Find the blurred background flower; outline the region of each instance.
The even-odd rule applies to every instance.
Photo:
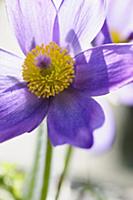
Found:
[[[112,42],[121,43],[128,42],[132,42],[133,38],[133,11],[132,13],[133,7],[133,1],[131,0],[124,1],[118,0],[114,1],[110,1],[107,17],[107,22],[110,34],[112,38]],[[115,99],[117,103],[123,103],[121,104],[132,106],[133,104],[133,84],[129,84],[118,91],[116,93],[116,97]]]
[[[133,2],[132,0],[120,1],[122,0],[117,0],[114,2],[115,1],[110,1],[107,16],[107,21],[112,38],[114,42],[126,42],[131,41],[131,40],[133,36],[133,11],[132,13],[133,7]]]

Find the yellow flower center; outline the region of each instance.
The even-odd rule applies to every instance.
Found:
[[[29,90],[34,94],[39,97],[47,98],[51,96],[55,96],[57,94],[61,92],[65,89],[69,87],[73,80],[74,76],[74,61],[70,55],[69,55],[67,50],[65,49],[60,48],[56,43],[52,42],[45,46],[43,44],[40,46],[38,46],[28,53],[25,59],[22,72],[23,78],[27,83]]]
[[[115,43],[123,43],[127,41],[123,38],[122,37],[120,33],[116,31],[111,31],[112,41]]]

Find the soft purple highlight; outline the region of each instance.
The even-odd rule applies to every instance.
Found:
[[[44,69],[42,68],[48,68],[51,62],[51,59],[48,57],[44,55],[39,55],[36,59],[37,64],[36,62],[37,67]]]

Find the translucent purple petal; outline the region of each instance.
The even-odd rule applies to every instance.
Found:
[[[58,22],[59,18],[58,20],[58,15],[56,15],[53,27],[53,38],[52,38],[54,42],[56,42],[59,46],[60,42],[60,34],[59,21]]]
[[[101,30],[96,37],[92,42],[93,47],[94,46],[98,46],[104,44],[112,43],[111,37],[109,31],[108,26],[106,21],[105,21],[103,26]]]
[[[30,50],[37,44],[43,44],[41,43],[48,44],[51,40],[52,42],[53,30],[53,26],[56,13],[55,8],[51,0],[21,0],[23,1],[18,0],[14,0],[13,2],[10,0],[6,0],[7,9],[9,17],[10,20],[12,25],[15,30],[16,36],[20,45],[21,48],[25,54]]]
[[[127,44],[120,44],[116,45],[112,44],[110,45],[105,45],[95,48],[93,48],[85,52],[80,54],[75,58],[76,60],[76,76],[73,85],[75,88],[83,90],[87,90],[88,94],[92,96],[97,96],[106,94],[113,90],[114,90],[123,86],[133,81],[133,45]]]
[[[94,101],[94,100],[87,97],[86,93],[79,92],[75,90],[71,90],[69,89],[58,95],[57,95],[51,103],[50,106],[48,113],[48,131],[50,139],[53,145],[60,145],[65,143],[69,144],[83,148],[89,148],[92,146],[93,142],[93,130],[99,127],[103,124],[104,120],[104,115],[102,110],[98,103]]]
[[[107,102],[104,97],[96,98],[96,99],[101,106],[104,111],[105,116],[105,120],[104,123],[100,128],[96,129],[93,135],[94,135],[94,144],[92,149],[91,147],[91,152],[98,154],[102,153],[110,149],[112,146],[114,142],[116,137],[115,122],[115,121],[112,109],[111,108]]]
[[[48,101],[46,100],[42,100],[38,98],[29,92],[28,92],[26,84],[18,81],[15,77],[5,77],[5,81],[4,78],[0,76],[0,142],[2,142],[14,137],[15,137],[26,132],[29,132],[36,128],[41,122],[44,118],[47,112],[48,108]]]
[[[14,54],[14,53],[9,52],[3,49],[0,49],[0,75],[7,75],[14,76],[20,79],[22,79],[21,70],[22,72],[22,65],[24,61],[24,58],[19,57],[19,56]]]
[[[66,47],[70,50],[70,49],[74,51],[74,54],[80,53],[81,49],[84,50],[88,49],[88,47],[89,43],[93,40],[102,27],[105,19],[105,12],[106,8],[105,1],[103,0],[92,0],[94,1],[86,0],[83,1],[79,0],[63,0],[59,10],[59,16],[60,36],[60,42],[61,46]],[[80,50],[79,45],[79,43],[81,48]]]

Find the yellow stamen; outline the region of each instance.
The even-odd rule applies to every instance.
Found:
[[[39,97],[47,98],[51,96],[55,96],[57,94],[61,92],[65,89],[69,87],[73,80],[74,76],[74,61],[70,55],[69,55],[67,50],[65,49],[60,48],[56,43],[52,42],[48,44],[50,45],[44,46],[45,45],[38,46],[28,53],[24,62],[23,67],[22,76],[23,74],[23,79],[27,82],[29,90],[34,94]]]
[[[125,41],[123,37],[122,39],[121,33],[120,35],[117,31],[111,31],[112,41],[115,43],[122,43],[126,42],[126,39]]]

